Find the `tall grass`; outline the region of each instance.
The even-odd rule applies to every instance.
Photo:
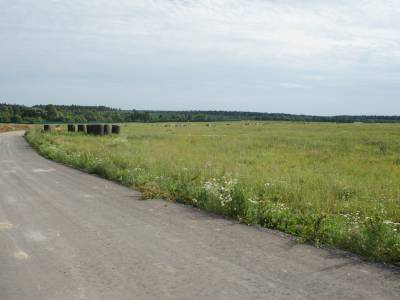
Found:
[[[248,224],[255,224],[278,229],[319,245],[328,245],[357,253],[369,260],[400,263],[400,125],[366,124],[339,125],[335,124],[267,122],[234,122],[211,124],[133,124],[123,126],[122,135],[116,136],[96,137],[62,132],[47,134],[32,129],[26,137],[37,150],[47,157],[141,190],[145,197],[159,197],[189,204],[214,212],[226,215]]]

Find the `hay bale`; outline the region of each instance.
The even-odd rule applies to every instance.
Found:
[[[44,131],[46,132],[50,132],[54,131],[54,125],[45,124],[44,127]]]
[[[112,125],[110,124],[105,124],[104,127],[104,134],[107,135],[112,133]]]
[[[68,130],[68,132],[76,132],[76,125],[74,124],[68,124],[67,128]]]
[[[87,132],[87,128],[85,124],[78,124],[78,128],[77,126],[78,132],[88,133]]]
[[[99,135],[104,135],[104,125],[102,124],[89,124],[91,125],[87,125],[87,132],[88,134]]]
[[[99,135],[104,135],[104,126],[105,125],[101,124],[99,126],[98,124],[98,129]]]
[[[93,134],[94,133],[93,126],[95,125],[89,125],[91,124],[87,125],[87,133],[89,134]]]
[[[119,125],[112,125],[112,133],[115,134],[120,134],[121,128],[121,126]]]

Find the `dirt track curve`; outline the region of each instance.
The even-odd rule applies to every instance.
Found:
[[[276,299],[400,299],[400,273],[393,269],[362,263],[356,259],[343,257],[333,252],[295,243],[286,237],[273,232],[243,225],[199,211],[193,208],[158,200],[141,201],[139,193],[108,181],[75,170],[44,159],[34,152],[23,138],[23,132],[0,133],[0,300],[114,299]]]

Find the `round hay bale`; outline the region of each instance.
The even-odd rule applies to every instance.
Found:
[[[76,132],[76,128],[75,124],[68,124],[67,128],[68,130],[68,132]]]
[[[87,125],[85,124],[78,124],[78,132],[88,133],[87,132]]]
[[[89,134],[93,134],[94,130],[93,129],[93,125],[89,124],[87,126],[87,133]]]
[[[112,125],[110,124],[105,124],[104,127],[104,133],[105,135],[112,134]]]
[[[89,124],[91,125],[87,125],[87,132],[88,134],[99,135],[104,135],[104,125],[102,124]]]
[[[98,128],[99,135],[104,135],[104,124],[100,124],[99,123]]]
[[[54,131],[54,125],[46,124],[44,126],[44,131],[46,132],[50,132]]]
[[[120,134],[121,130],[121,126],[119,125],[112,125],[112,133],[115,134]]]

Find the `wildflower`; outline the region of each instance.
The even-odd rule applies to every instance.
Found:
[[[384,224],[395,226],[400,226],[400,223],[398,223],[388,220],[383,221]]]
[[[223,177],[217,179],[213,177],[210,181],[206,181],[203,185],[204,190],[209,194],[216,198],[220,203],[223,207],[229,203],[233,200],[231,195],[233,191],[235,186],[240,182],[236,179],[223,176]]]
[[[246,199],[251,203],[254,204],[259,204],[259,202],[258,201],[251,198]]]

